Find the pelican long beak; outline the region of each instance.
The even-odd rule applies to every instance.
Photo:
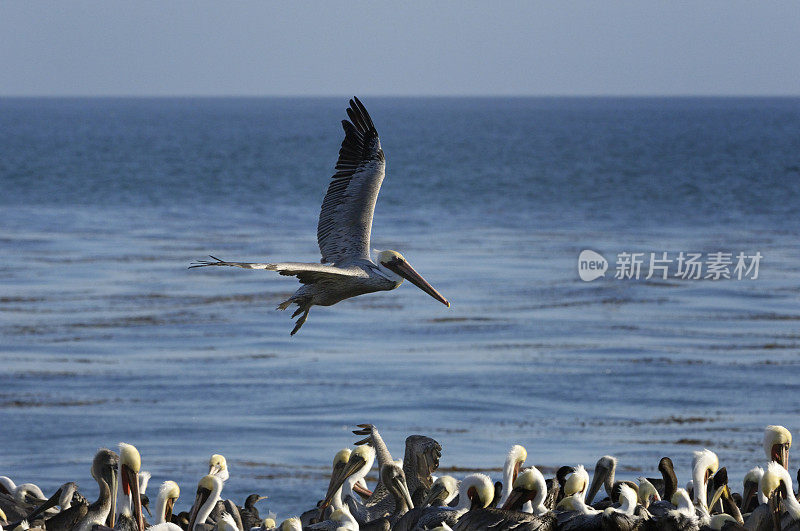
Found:
[[[373,491],[363,487],[360,483],[356,482],[353,486],[353,491],[363,498],[363,499],[367,499],[373,495]]]
[[[714,507],[723,495],[727,495],[726,492],[729,487],[725,484],[717,488],[713,496],[709,505],[709,511],[713,510]],[[728,493],[729,495],[729,490]]]
[[[115,523],[117,504],[117,496],[119,485],[119,479],[117,475],[117,469],[113,468],[111,471],[111,478],[110,492],[111,498],[111,508],[107,520],[108,527],[114,527]]]
[[[170,524],[171,520],[175,499],[176,498],[167,498],[165,508],[165,522]]]
[[[418,273],[414,269],[406,260],[397,260],[384,265],[402,277],[406,279],[438,301],[450,308],[450,303]]]
[[[193,531],[199,510],[203,505],[211,494],[211,490],[201,487],[200,486],[197,490],[196,498],[191,510],[189,518],[189,524],[186,531]]]
[[[788,446],[785,444],[775,444],[772,448],[772,456],[773,460],[777,462],[782,466],[788,470]]]
[[[413,509],[414,505],[409,491],[407,485],[405,481],[398,481],[397,487],[402,497],[407,505],[409,511]]]
[[[744,487],[742,494],[742,504],[741,509],[743,513],[749,512],[751,511],[750,506],[751,502],[756,495],[757,491],[757,483],[751,481],[747,483]]]
[[[43,513],[47,510],[59,504],[59,502],[62,492],[63,487],[57,490],[52,496],[36,508],[25,518],[28,522],[32,522],[35,518]]]
[[[592,482],[585,496],[585,503],[590,506],[599,491],[604,482],[610,470],[604,466],[596,467],[594,477],[592,478]]]
[[[519,487],[512,490],[502,508],[502,509],[507,510],[512,510],[517,507],[521,507],[529,499],[532,492],[526,490],[520,487]]]
[[[347,479],[360,469],[364,465],[366,461],[358,455],[355,455],[350,457],[347,463],[337,467],[332,474],[327,493],[325,498],[319,508],[321,517],[326,508],[330,505],[331,501],[338,490],[344,483]]]
[[[434,484],[426,497],[422,503],[421,507],[426,507],[431,504],[433,500],[440,496],[445,489],[444,485],[440,483]]]
[[[125,495],[130,495],[133,502],[133,518],[137,523],[139,531],[144,531],[144,523],[142,511],[142,505],[139,487],[138,472],[135,472],[125,464],[122,468],[123,474],[123,491]]]
[[[221,471],[221,467],[218,465],[211,465],[209,469],[208,475],[215,475],[219,472]]]

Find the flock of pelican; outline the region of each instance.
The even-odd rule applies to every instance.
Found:
[[[109,531],[265,531],[275,529],[282,531],[321,530],[341,531],[394,530],[400,531],[431,530],[562,530],[566,531],[619,530],[689,531],[700,530],[775,530],[800,529],[800,506],[787,465],[792,433],[782,426],[766,426],[763,442],[766,461],[744,475],[741,494],[732,492],[726,469],[719,466],[718,456],[707,448],[693,453],[691,480],[680,488],[671,458],[663,457],[658,464],[659,477],[616,480],[617,459],[605,455],[597,461],[592,479],[582,465],[561,467],[549,480],[534,466],[525,466],[527,450],[515,444],[505,458],[502,481],[493,482],[486,474],[477,473],[461,478],[431,475],[438,469],[442,446],[430,437],[415,434],[407,438],[404,459],[395,461],[376,428],[366,423],[353,432],[363,437],[354,449],[344,448],[334,455],[331,477],[323,499],[299,517],[290,517],[277,524],[275,514],[263,519],[254,505],[266,497],[251,494],[241,506],[221,495],[229,475],[226,459],[217,453],[210,458],[207,474],[198,483],[193,504],[188,512],[174,512],[181,490],[173,480],[161,483],[153,513],[146,492],[150,474],[141,470],[141,456],[134,446],[120,442],[119,453],[103,448],[96,453],[90,471],[99,488],[99,497],[90,504],[72,481],[64,484],[47,499],[39,487],[29,483],[17,485],[8,477],[0,476],[0,531]],[[366,480],[377,459],[379,478],[371,490]],[[145,521],[143,508],[154,522]]]

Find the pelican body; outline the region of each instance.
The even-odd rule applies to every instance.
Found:
[[[294,276],[303,284],[291,297],[279,305],[278,309],[283,310],[296,303],[297,309],[291,317],[301,315],[290,335],[295,334],[305,322],[312,306],[330,306],[348,298],[369,293],[394,290],[406,279],[448,307],[450,303],[421,276],[414,269],[400,253],[391,250],[379,252],[374,263],[370,255],[370,240],[374,209],[379,191],[385,175],[385,159],[376,128],[362,103],[355,97],[346,111],[350,119],[342,122],[345,133],[334,174],[323,202],[318,222],[317,237],[322,257],[319,264],[294,262],[270,263],[228,262],[211,256],[212,260],[200,260],[189,267],[225,266],[276,271],[281,275]]]

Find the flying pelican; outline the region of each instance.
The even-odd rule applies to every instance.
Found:
[[[385,173],[385,160],[377,131],[366,109],[357,98],[353,98],[347,111],[350,121],[341,121],[345,132],[334,174],[322,204],[317,231],[318,244],[322,255],[321,264],[291,262],[279,263],[252,263],[224,261],[211,256],[212,260],[200,260],[189,267],[226,266],[276,271],[281,275],[296,276],[303,285],[288,299],[279,305],[277,309],[284,310],[294,303],[298,306],[291,318],[301,315],[290,335],[295,334],[304,324],[313,305],[329,306],[351,297],[379,291],[388,291],[397,288],[406,279],[448,307],[450,303],[421,276],[417,273],[400,253],[390,250],[378,252],[376,263],[370,258],[370,236],[375,205]]]

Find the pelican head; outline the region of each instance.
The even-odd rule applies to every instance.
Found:
[[[578,465],[573,473],[568,477],[564,487],[564,496],[570,496],[577,493],[584,495],[589,484],[589,477],[583,465]]]
[[[208,474],[218,476],[224,483],[229,477],[229,473],[228,471],[226,458],[220,454],[213,454],[209,460],[209,470]]]
[[[124,495],[129,496],[130,500],[133,504],[133,516],[139,527],[140,531],[144,531],[144,522],[142,514],[142,504],[139,485],[139,475],[141,467],[141,457],[135,446],[122,442],[119,445],[120,454],[119,469],[119,473]]]
[[[388,271],[398,278],[392,278],[398,281],[397,286],[401,283],[403,278],[408,280],[416,286],[437,300],[449,307],[450,303],[420,275],[414,269],[400,253],[392,250],[386,250],[378,252],[378,264],[380,269],[385,272]]]
[[[506,458],[504,469],[511,469],[510,486],[512,486],[516,480],[519,474],[521,466],[522,466],[527,458],[527,450],[521,445],[513,445],[511,448]]]
[[[614,481],[615,471],[617,463],[617,458],[607,455],[602,457],[597,461],[592,482],[586,494],[585,501],[590,504],[594,499],[602,484],[605,489],[610,498]]]
[[[686,516],[695,517],[695,510],[688,492],[682,488],[677,488],[670,501],[678,509],[676,510]]]
[[[458,481],[451,476],[445,475],[437,478],[434,482],[426,498],[422,504],[422,508],[430,505],[436,507],[448,505],[454,499],[458,493]]]
[[[619,486],[619,500],[621,505],[617,510],[622,513],[629,515],[633,515],[637,504],[637,492],[631,486],[626,483],[621,483]]]
[[[638,496],[638,501],[644,508],[648,508],[651,502],[658,501],[661,499],[656,488],[650,481],[645,478],[640,476],[637,479],[639,483]]]
[[[788,471],[775,461],[771,461],[767,466],[767,469],[762,478],[759,488],[764,495],[768,498],[777,490],[779,495],[783,498],[782,504],[783,510],[788,511],[794,521],[800,520],[800,504],[795,496],[792,485],[792,478]]]
[[[333,463],[333,470],[326,497],[320,505],[320,514],[328,507],[336,494],[348,478],[355,475],[355,481],[357,481],[365,476],[369,471],[374,463],[375,455],[375,451],[373,447],[368,445],[361,445],[352,451],[345,449],[341,450],[335,455]]]
[[[758,488],[764,473],[763,468],[757,466],[748,471],[745,475],[743,480],[742,503],[742,512],[750,512],[758,505],[767,503],[768,499]]]
[[[792,439],[791,432],[783,426],[770,425],[765,428],[763,445],[766,456],[769,461],[775,461],[788,470],[788,453],[792,443]]]
[[[166,481],[160,486],[157,500],[158,506],[157,510],[158,512],[157,516],[160,523],[170,522],[175,502],[180,496],[180,488],[176,482],[168,480]]]
[[[542,505],[547,494],[547,489],[545,480],[541,472],[536,467],[529,467],[521,472],[513,484],[513,489],[502,507],[504,509],[520,511],[527,500],[532,502],[534,512],[537,514],[542,514],[548,510]]]
[[[201,510],[211,498],[218,499],[219,495],[222,490],[223,482],[218,476],[210,475],[206,475],[199,481],[197,489],[195,502],[190,513],[188,530],[193,531],[196,523],[205,523],[205,520],[210,512],[210,508],[207,512]]]
[[[106,520],[108,527],[113,527],[115,523],[116,507],[119,477],[118,472],[120,460],[118,454],[106,448],[101,448],[95,455],[92,465],[91,471],[92,477],[96,479],[99,485],[102,481],[108,486],[110,494],[111,509]],[[103,489],[101,488],[101,494]]]
[[[459,508],[463,509],[482,508],[488,507],[494,499],[495,491],[494,485],[489,477],[484,474],[477,473],[469,475],[462,480],[459,486]]]
[[[719,468],[719,461],[717,455],[713,452],[707,449],[694,452],[692,464],[692,475],[694,499],[695,503],[701,507],[707,509],[707,501],[706,497],[708,481],[711,476],[716,473]]]
[[[396,501],[396,507],[399,507],[401,502],[405,503],[407,510],[413,509],[414,505],[407,485],[405,473],[402,468],[395,463],[386,463],[381,468],[380,472],[381,482],[393,495]]]

